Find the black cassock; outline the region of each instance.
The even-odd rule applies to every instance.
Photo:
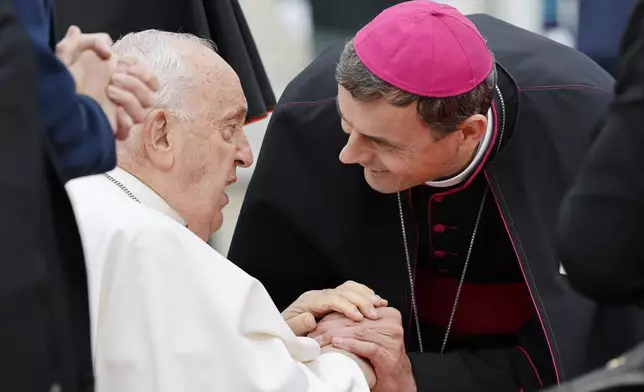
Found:
[[[275,98],[256,46],[239,4],[237,0],[115,0],[111,1],[99,0],[55,0],[56,8],[56,36],[61,39],[69,26],[75,24],[85,32],[106,32],[115,40],[127,33],[150,29],[189,33],[213,40],[217,45],[219,54],[229,63],[239,76],[249,107],[247,122],[251,122],[265,117],[275,104]]]
[[[11,0],[1,0],[0,5],[0,118],[2,125],[2,141],[0,145],[0,215],[2,222],[0,237],[0,389],[4,392],[46,392],[56,384],[66,392],[88,392],[93,390],[88,293],[82,248],[72,209],[58,172],[51,158],[51,151],[40,123],[37,96],[37,74],[31,50],[31,43],[11,12]]]
[[[466,182],[449,188],[418,186],[401,193],[400,206],[396,195],[377,194],[365,182],[362,167],[341,165],[337,157],[347,140],[336,111],[334,69],[342,48],[342,41],[325,52],[289,84],[272,117],[238,221],[228,257],[263,283],[279,308],[284,308],[305,291],[333,287],[351,279],[370,286],[402,313],[409,355],[420,392],[484,391],[511,392],[532,390],[577,376],[633,346],[644,334],[644,314],[634,307],[611,308],[598,305],[574,292],[561,271],[554,240],[558,208],[593,139],[595,127],[612,99],[613,78],[580,52],[486,15],[469,16],[486,38],[496,57],[500,91],[494,102],[495,141],[486,160]],[[483,203],[482,211],[445,355],[439,353],[479,211]],[[419,317],[418,329],[413,316],[409,281],[413,282]],[[399,208],[404,219],[411,265],[407,266]],[[419,334],[426,352],[419,353]]]

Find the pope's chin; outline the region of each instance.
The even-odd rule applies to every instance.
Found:
[[[213,233],[220,229],[223,224],[224,220],[224,215],[223,210],[229,203],[229,197],[225,192],[221,194],[220,200],[219,209],[218,213],[211,223],[211,229],[212,233]]]
[[[369,186],[376,191],[380,193],[386,194],[390,194],[399,191],[398,187],[398,183],[394,175],[388,170],[374,170],[364,167],[364,173],[365,179]]]
[[[210,223],[210,235],[211,235],[217,232],[222,226],[224,222],[224,216],[222,208],[221,210],[220,208],[219,212]]]

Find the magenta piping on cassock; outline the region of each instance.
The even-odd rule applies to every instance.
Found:
[[[491,184],[490,178],[486,170],[484,173],[493,196],[506,231],[509,237],[518,263],[529,293],[543,331],[548,347],[552,362],[554,367],[557,384],[560,385],[560,379],[558,367],[554,355],[553,349],[545,325],[534,296],[526,274],[515,243],[504,215],[495,193]]]

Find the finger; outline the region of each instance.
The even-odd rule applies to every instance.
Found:
[[[136,77],[144,83],[152,90],[156,92],[159,88],[159,83],[158,79],[156,75],[150,68],[139,62],[135,62],[137,63],[127,66],[127,73]]]
[[[117,128],[115,134],[115,138],[122,141],[127,139],[134,124],[132,119],[122,107],[117,107]]]
[[[356,322],[342,315],[341,314],[342,319],[337,319],[330,321],[326,321],[327,317],[317,323],[316,329],[307,336],[314,338],[332,330],[335,330],[357,325],[360,322]]]
[[[303,313],[287,320],[286,321],[291,330],[293,331],[296,336],[304,336],[311,332],[315,329],[316,325],[315,317],[309,313]]]
[[[70,36],[64,38],[57,46],[57,50],[59,49],[66,52],[72,52],[76,56],[87,50],[94,50],[100,56],[105,59],[109,59],[112,54],[112,44],[113,46],[112,38],[105,33],[81,34],[79,29],[77,33],[72,32]]]
[[[143,108],[150,108],[156,103],[156,94],[141,80],[136,77],[129,74],[118,72],[112,75],[112,84],[133,94],[139,101]]]
[[[388,301],[380,296],[376,294],[373,294],[372,298],[372,302],[375,307],[379,307],[386,306],[388,305]]]
[[[101,58],[105,60],[110,58],[112,42],[111,38],[105,33],[86,34],[74,33],[72,31],[72,35],[66,37],[56,45],[56,55],[63,63],[69,66],[77,60],[81,53],[87,50],[92,50]]]
[[[374,307],[387,306],[389,302],[375,293],[372,289],[365,285],[350,280],[337,287],[336,290],[343,293],[349,291],[358,293],[363,295],[372,299],[372,303]]]
[[[376,309],[376,311],[380,319],[382,319],[383,318],[393,320],[395,324],[402,324],[402,316],[400,312],[396,309],[391,307],[380,307]]]
[[[374,290],[363,284],[358,283],[350,280],[335,288],[340,291],[348,290],[358,292],[368,297],[375,295]]]
[[[347,318],[344,314],[336,312],[333,312],[323,317],[320,321],[320,323],[329,323],[333,322],[338,323],[342,323],[344,326],[344,323],[352,324],[356,323],[352,320]]]
[[[330,344],[332,339],[336,337],[345,338],[350,338],[362,341],[376,343],[382,340],[382,338],[378,333],[371,330],[362,325],[356,325],[345,327],[328,329],[324,333],[316,335],[314,339],[322,346]]]
[[[388,301],[386,299],[380,298],[378,295],[379,299],[379,303],[378,304],[374,304],[374,306],[379,307],[387,307],[388,305]]]
[[[364,316],[357,306],[350,301],[339,295],[336,294],[332,295],[324,296],[324,303],[315,308],[316,312],[321,315],[325,315],[332,312],[337,312],[342,314],[354,321],[358,322],[363,320]]]
[[[370,342],[366,342],[350,338],[343,338],[337,337],[333,338],[331,344],[335,347],[339,349],[345,350],[354,354],[361,357],[368,359],[372,361],[377,358],[380,348],[375,344]]]
[[[117,106],[121,106],[132,119],[135,123],[139,123],[145,120],[146,112],[137,98],[131,93],[118,87],[111,85],[107,86],[107,94],[110,99]]]
[[[340,295],[347,300],[357,307],[362,314],[367,317],[373,319],[377,319],[377,315],[375,309],[372,296],[366,296],[360,293],[353,291],[343,291]],[[380,303],[380,300],[377,301]]]
[[[331,331],[333,332],[345,329],[345,328],[354,327],[365,323],[364,321],[360,322],[355,322],[343,316],[342,315],[343,319],[330,322],[326,322],[323,320],[318,322],[315,330],[309,334],[309,337],[314,338],[314,339]]]
[[[69,42],[74,39],[66,37],[56,45],[55,50],[55,54],[58,59],[67,67],[71,67],[76,61],[79,55],[78,53],[74,53],[71,47],[73,43]]]
[[[139,62],[137,57],[136,57],[132,55],[122,55],[118,57],[117,65],[118,65],[120,71],[125,72],[126,72],[129,67],[135,65]]]
[[[81,34],[76,38],[74,52],[81,53],[86,50],[93,50],[98,56],[104,60],[109,59],[112,55],[112,49],[113,42],[110,36],[104,33],[95,33],[91,34]]]
[[[74,25],[73,25],[69,27],[66,33],[65,38],[68,37],[70,37],[81,34],[82,33],[79,27]]]
[[[100,34],[93,40],[92,49],[104,60],[109,60],[113,53],[112,48],[113,43],[109,35],[105,34]]]

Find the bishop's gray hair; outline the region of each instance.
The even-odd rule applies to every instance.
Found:
[[[150,67],[157,77],[159,82],[159,89],[157,93],[157,107],[167,109],[184,120],[190,120],[192,116],[185,103],[186,91],[195,86],[195,77],[192,68],[175,48],[173,44],[184,42],[192,42],[216,51],[216,46],[212,41],[189,34],[183,33],[175,33],[157,30],[146,30],[140,32],[130,33],[122,37],[113,45],[112,50],[119,55],[131,55]]]
[[[379,78],[368,70],[356,54],[353,38],[345,46],[336,69],[336,82],[351,93],[354,99],[365,102],[375,101],[384,97],[393,105],[399,107],[406,107],[412,104],[416,105],[418,115],[439,138],[455,130],[459,124],[471,116],[477,114],[486,114],[490,107],[494,94],[497,77],[496,67],[495,66],[485,80],[466,93],[456,96],[444,98],[434,98],[419,96],[397,88]]]

